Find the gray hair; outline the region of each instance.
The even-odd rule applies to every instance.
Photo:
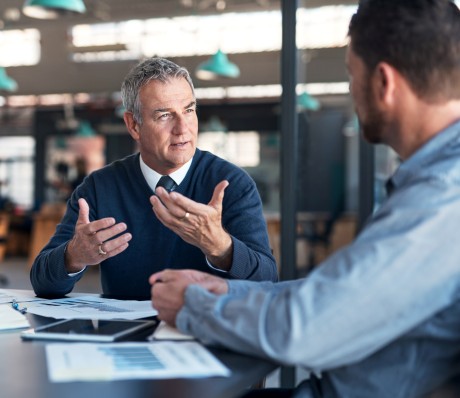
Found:
[[[179,66],[171,61],[163,58],[153,57],[142,61],[130,70],[123,82],[121,88],[121,96],[123,105],[127,111],[132,113],[134,119],[137,123],[142,124],[141,106],[139,98],[139,92],[143,86],[153,80],[158,80],[165,83],[174,78],[184,78],[189,84],[195,97],[195,93],[193,83],[189,73],[185,68]]]

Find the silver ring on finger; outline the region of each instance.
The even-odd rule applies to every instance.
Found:
[[[183,217],[178,220],[183,221],[187,219],[188,217],[189,219],[190,213],[187,211]]]
[[[102,245],[104,244],[99,244],[98,247],[98,253],[101,257],[102,256],[107,254],[107,252],[102,249]]]

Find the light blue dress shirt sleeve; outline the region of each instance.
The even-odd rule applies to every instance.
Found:
[[[280,283],[252,283],[248,281],[229,281],[229,295],[216,296],[197,286],[190,286],[186,291],[184,308],[178,313],[177,324],[181,331],[192,334],[208,344],[223,345],[235,350],[273,359],[281,363],[300,366],[318,372],[357,362],[385,346],[459,299],[460,271],[460,172],[458,128],[449,134],[456,137],[457,149],[455,158],[449,158],[432,143],[430,150],[424,149],[395,176],[396,190],[375,214],[357,239],[349,246],[336,253],[324,262],[305,279]],[[445,148],[449,140],[444,137],[439,145]],[[432,160],[427,154],[434,152],[436,156]],[[452,151],[451,142],[446,149]]]

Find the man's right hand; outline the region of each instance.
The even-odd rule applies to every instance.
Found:
[[[126,233],[115,238],[113,237],[125,231],[127,227],[125,223],[120,223],[116,224],[114,218],[105,218],[90,222],[89,217],[89,206],[85,199],[81,198],[78,200],[79,206],[79,214],[75,229],[75,234],[71,241],[68,243],[65,258],[66,269],[68,273],[75,273],[80,271],[89,265],[97,265],[102,261],[114,256],[122,252],[127,248],[132,237],[131,233]]]
[[[228,293],[228,285],[226,280],[200,271],[187,269],[179,270],[172,270],[166,269],[150,276],[149,282],[152,286],[151,291],[152,305],[158,312],[158,318],[166,322],[171,325],[175,326],[177,314],[184,304],[184,296],[186,288],[190,285],[198,285],[217,295],[222,295]]]

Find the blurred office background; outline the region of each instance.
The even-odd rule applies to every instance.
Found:
[[[213,152],[246,169],[256,182],[262,199],[274,253],[280,265],[281,175],[281,147],[285,133],[281,129],[282,103],[282,0],[84,0],[85,11],[60,13],[55,19],[37,19],[24,14],[24,0],[3,0],[0,4],[0,276],[0,287],[29,288],[28,272],[33,259],[49,238],[62,215],[67,198],[82,176],[117,159],[135,152],[136,148],[123,123],[120,90],[121,81],[131,67],[144,57],[159,56],[170,58],[190,71],[195,83],[200,124],[199,147]],[[296,275],[305,275],[326,256],[352,240],[362,221],[383,196],[382,184],[398,163],[397,156],[382,148],[369,148],[360,141],[359,129],[348,90],[348,79],[344,61],[348,23],[357,6],[357,1],[301,0],[296,4],[297,86],[296,116],[298,125],[296,189],[289,193],[297,198],[295,234],[296,258]],[[78,285],[81,291],[99,291],[97,270],[92,278]],[[212,71],[211,61],[229,62],[219,71]],[[203,68],[208,75],[202,78]]]

